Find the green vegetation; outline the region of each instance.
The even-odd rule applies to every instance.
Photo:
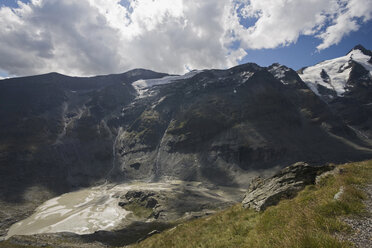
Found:
[[[340,241],[333,235],[337,232],[346,233],[351,231],[349,227],[341,221],[339,217],[350,215],[361,215],[365,213],[365,207],[362,201],[367,197],[359,187],[372,182],[372,161],[340,165],[341,173],[325,177],[316,185],[308,186],[293,199],[281,201],[277,206],[269,207],[264,213],[258,213],[252,210],[243,209],[239,204],[215,215],[195,220],[178,225],[177,227],[153,236],[138,244],[131,247],[242,247],[296,247],[300,248],[323,247],[335,248],[340,247],[352,247],[350,243]],[[343,185],[344,191],[339,200],[334,200],[334,196],[340,189]]]
[[[154,211],[150,208],[145,208],[147,207],[143,206],[136,202],[132,202],[124,206],[124,209],[128,211],[130,211],[137,217],[142,218],[146,218],[150,217],[153,212]]]

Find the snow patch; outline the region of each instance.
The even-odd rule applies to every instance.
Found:
[[[289,84],[284,80],[286,72],[290,71],[290,69],[284,66],[275,64],[275,65],[271,66],[273,67],[269,69],[269,72],[283,84],[285,85]]]
[[[244,79],[248,80],[249,78],[253,76],[254,72],[246,71],[244,72],[242,72],[240,76]]]

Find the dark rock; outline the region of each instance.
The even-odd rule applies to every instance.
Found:
[[[352,62],[351,65],[352,70],[351,71],[349,75],[348,84],[354,84],[358,82],[362,78],[366,78],[368,81],[369,77],[369,71],[366,69],[360,64],[356,62]]]
[[[259,177],[253,180],[248,190],[242,203],[244,208],[252,208],[258,211],[263,211],[268,207],[276,204],[282,199],[288,199],[292,198],[307,185],[314,184],[317,176],[325,172],[333,169],[334,167],[329,165],[325,166],[311,166],[302,162],[297,163],[285,168],[272,177],[265,179]]]
[[[163,209],[155,209],[153,212],[152,216],[156,219],[160,219],[158,218],[166,211]]]
[[[130,190],[132,191],[128,191],[125,195],[125,198],[128,200],[130,200],[134,198],[140,198],[143,194],[143,192],[142,191],[138,191]]]
[[[331,101],[333,99],[337,97],[337,93],[334,90],[327,88],[320,84],[318,84],[317,87],[318,92],[322,95],[323,99],[328,100],[326,101]]]
[[[141,165],[140,163],[135,163],[131,165],[130,166],[130,167],[136,170],[140,170],[139,169]]]
[[[349,53],[354,50],[359,50],[364,54],[370,56],[372,56],[372,51],[371,51],[367,49],[363,46],[360,44],[359,44],[355,46]]]
[[[148,208],[154,208],[158,203],[158,201],[157,200],[153,198],[149,198],[146,203],[145,207]]]
[[[130,201],[138,201],[142,202],[146,200],[148,198],[155,195],[155,192],[148,191],[134,190],[130,190],[125,194],[125,198]]]
[[[320,74],[322,79],[323,79],[324,82],[329,83],[330,82],[330,78],[326,71],[323,69],[322,68],[321,74]]]
[[[121,207],[123,207],[129,204],[129,202],[122,202],[124,201],[120,202],[117,204]]]
[[[143,207],[151,209],[156,208],[154,207],[159,206],[159,202],[162,198],[160,194],[161,193],[156,193],[152,191],[148,191],[144,190],[145,191],[137,190],[129,190],[125,195],[120,197],[120,199],[124,199],[125,200],[119,202],[119,206],[123,207],[129,205],[127,204],[135,203]]]

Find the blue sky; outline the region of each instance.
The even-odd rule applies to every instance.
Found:
[[[250,62],[254,62],[262,66],[268,66],[275,62],[282,64],[297,70],[303,67],[313,65],[325,60],[345,55],[355,46],[359,44],[370,50],[372,49],[372,22],[370,21],[360,26],[362,27],[359,30],[352,33],[343,38],[339,44],[333,45],[325,50],[317,51],[316,47],[319,43],[319,39],[312,36],[301,36],[296,43],[285,47],[281,47],[273,49],[247,50],[248,55],[242,60],[242,63]]]
[[[0,0],[0,5],[2,5],[12,7],[16,7],[18,6],[17,2],[19,1],[17,0]],[[27,3],[31,1],[28,0],[22,0],[21,2]]]
[[[350,0],[345,2],[326,0],[315,0],[287,1],[285,5],[276,0],[252,0],[248,1],[236,0],[156,0],[152,1],[140,0],[108,0],[104,1],[94,0],[40,0],[34,5],[31,0],[21,0],[29,5],[29,9],[18,5],[16,0],[0,0],[0,46],[0,77],[32,75],[56,71],[64,74],[82,76],[101,74],[118,73],[140,67],[168,73],[184,73],[189,69],[227,68],[241,63],[254,62],[262,66],[268,66],[276,62],[283,64],[296,70],[302,67],[316,64],[321,61],[344,55],[357,44],[361,44],[368,49],[372,49],[372,0]]]

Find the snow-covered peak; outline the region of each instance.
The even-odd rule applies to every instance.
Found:
[[[364,54],[368,56],[372,56],[372,51],[371,51],[367,49],[361,45],[360,44],[356,46],[348,53],[354,52],[352,51],[358,50],[362,52]]]
[[[191,78],[201,72],[203,71],[199,70],[193,70],[183,75],[175,76],[168,76],[161,78],[157,79],[139,80],[132,83],[133,86],[136,90],[138,94],[138,98],[142,98],[146,96],[149,89],[150,88],[154,86],[159,85],[169,84],[179,80]]]
[[[352,71],[351,64],[352,62],[356,62],[363,66],[367,70],[372,74],[372,64],[368,63],[372,56],[366,55],[361,49],[355,48],[345,56],[330,60],[325,61],[318,64],[314,66],[304,69],[302,73],[299,75],[304,82],[308,85],[308,87],[318,95],[320,95],[319,90],[319,85],[324,87],[335,92],[340,97],[345,93],[346,89],[346,85],[348,81],[350,72]]]

